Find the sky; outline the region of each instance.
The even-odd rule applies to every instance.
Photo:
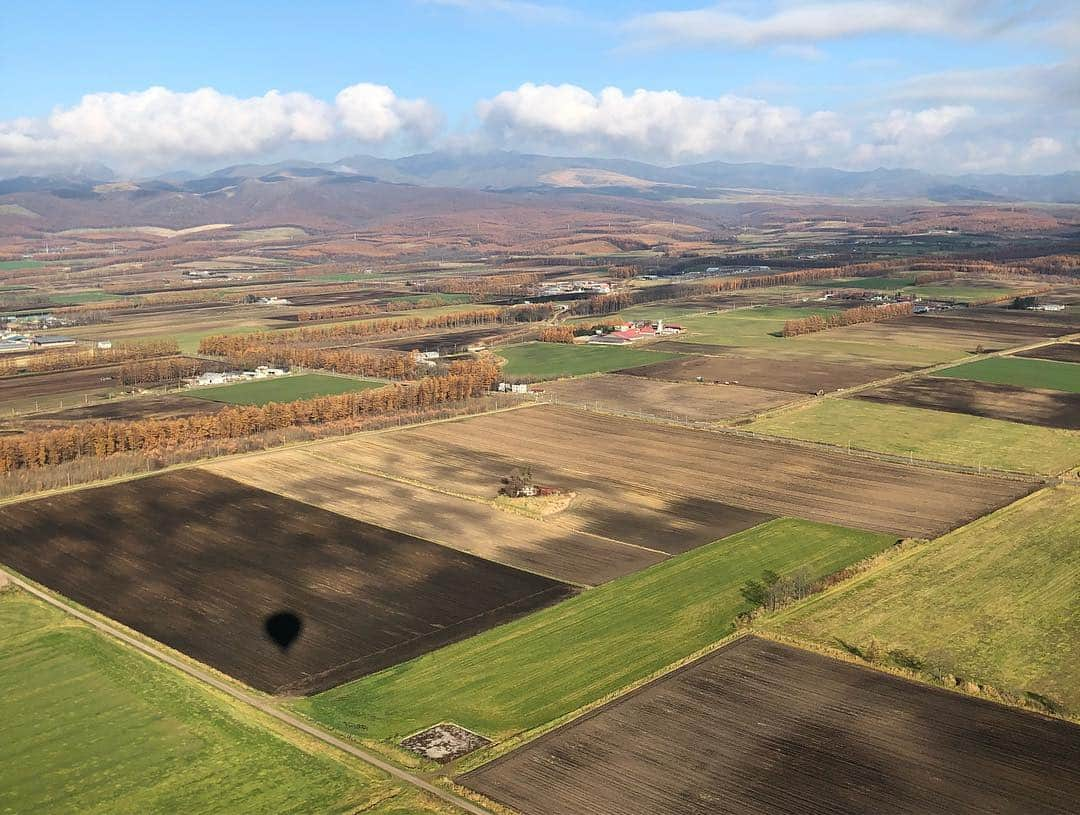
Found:
[[[707,4],[658,0],[577,3],[540,0],[398,0],[394,2],[203,2],[72,2],[5,0],[0,30],[0,175],[62,171],[104,164],[121,175],[142,176],[180,169],[209,169],[238,161],[329,160],[360,153],[391,157],[433,150],[492,150],[632,158],[666,165],[714,160],[870,169],[883,166],[946,173],[1044,173],[1080,170],[1080,0],[1001,2],[997,0],[788,0]]]

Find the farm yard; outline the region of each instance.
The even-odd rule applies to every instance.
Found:
[[[902,536],[929,537],[941,534],[1035,489],[1035,482],[945,472],[904,464],[852,457],[843,453],[721,433],[667,426],[553,406],[535,406],[328,443],[321,451],[336,461],[369,471],[394,473],[398,478],[461,494],[490,497],[494,494],[493,474],[507,473],[524,464],[532,468],[537,482],[576,492],[584,499],[560,515],[561,523],[579,523],[581,530],[655,548],[682,549],[709,529],[710,519],[721,518],[733,507],[772,515],[791,516]],[[684,527],[682,519],[700,516],[704,525]],[[1009,424],[1021,431],[1055,432]]]
[[[501,370],[505,376],[525,379],[542,380],[587,374],[608,372],[673,359],[675,355],[666,353],[635,348],[534,342],[523,345],[500,347],[497,354],[506,361]]]
[[[311,692],[385,667],[557,601],[574,593],[567,585],[254,489],[208,472],[187,470],[0,507],[0,561],[38,582],[167,645],[267,692]],[[301,617],[305,635],[286,653],[262,634],[265,619],[285,609]]]
[[[848,647],[864,654],[874,640],[883,660],[891,662],[890,652],[902,653],[904,663],[941,676],[948,674],[1036,700],[1075,714],[1080,711],[1080,638],[1076,588],[1080,581],[1080,490],[1074,485],[1046,489],[954,532],[835,591],[810,600],[766,623],[766,628],[835,648]]]
[[[219,386],[205,387],[190,390],[187,395],[193,398],[235,405],[263,405],[273,402],[287,402],[359,391],[385,386],[384,382],[323,374],[297,374]]]
[[[459,782],[524,815],[562,815],[569,812],[698,815],[754,812],[907,813],[973,814],[993,811],[1070,813],[1080,793],[1080,769],[1071,759],[1080,747],[1080,729],[1063,722],[1045,719],[911,682],[767,640],[747,636],[463,776]]]
[[[872,402],[945,411],[1046,427],[1080,430],[1080,395],[1058,391],[1029,389],[974,380],[944,378],[935,376],[911,379],[859,392],[855,398]]]
[[[1037,388],[1063,391],[1069,393],[1080,393],[1080,364],[1040,359],[1001,356],[976,361],[934,372],[937,377],[949,377],[1029,388]]]
[[[78,812],[90,815],[178,811],[230,814],[239,811],[304,815],[319,813],[450,813],[425,802],[367,766],[331,754],[311,740],[274,726],[269,718],[210,691],[175,670],[133,652],[21,590],[0,590],[0,694],[4,700],[3,732],[5,759],[0,765],[0,812]],[[43,783],[44,779],[61,779],[63,783]]]
[[[617,374],[607,374],[545,383],[540,399],[566,405],[590,407],[607,412],[649,416],[677,421],[711,423],[746,415],[776,407],[799,398],[798,394],[739,385],[719,385],[660,381],[640,376],[629,377]]]
[[[736,615],[750,608],[739,587],[768,568],[787,575],[804,569],[814,577],[826,576],[892,546],[896,538],[792,519],[775,519],[589,591],[550,608],[385,671],[292,703],[293,708],[357,739],[394,741],[438,722],[449,721],[497,741],[543,725],[633,683],[731,633]]]
[[[760,418],[746,427],[749,431],[761,434],[827,444],[842,448],[864,450],[964,467],[987,468],[1024,473],[1051,475],[1066,471],[1080,464],[1080,432],[929,409],[860,398],[850,399],[830,398],[771,417]]]

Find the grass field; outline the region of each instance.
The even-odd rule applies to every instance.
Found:
[[[1077,601],[1077,587],[1080,583],[1080,489],[1063,486],[1040,492],[962,528],[836,592],[813,599],[765,624],[784,633],[837,647],[839,639],[863,649],[875,637],[884,650],[903,649],[941,670],[998,687],[1041,694],[1066,706],[1075,716],[1080,708],[1080,605]]]
[[[611,347],[537,342],[499,348],[497,353],[507,360],[501,371],[508,376],[547,379],[587,374],[608,372],[675,358],[676,354],[657,352],[627,347]]]
[[[888,547],[896,538],[792,519],[776,519],[595,589],[540,612],[382,672],[295,703],[298,710],[359,739],[392,740],[441,721],[451,721],[497,739],[544,724],[646,676],[731,632],[735,616],[747,607],[738,588],[766,568],[788,574],[804,566],[817,575],[825,575]]]
[[[1080,364],[1050,360],[1004,356],[984,359],[935,372],[935,376],[956,378],[1031,388],[1041,388],[1076,393],[1080,393]]]
[[[1007,287],[999,287],[927,284],[919,286],[909,286],[904,289],[904,293],[912,294],[925,299],[952,300],[963,302],[983,301],[992,298],[1008,295],[1019,290]]]
[[[16,270],[23,269],[39,268],[45,266],[45,262],[41,261],[25,259],[26,260],[20,260],[0,261],[0,271]]]
[[[132,652],[26,593],[12,589],[0,592],[0,739],[4,746],[4,761],[0,763],[0,813],[98,813],[112,815],[177,812],[278,814],[287,813],[423,812],[425,806],[375,771],[358,764],[344,765],[330,749],[286,740],[269,719],[201,687],[174,670]]]
[[[385,386],[382,382],[321,374],[301,374],[190,390],[186,395],[211,401],[242,405],[262,405],[272,402],[280,403],[365,390]]]
[[[972,467],[980,466],[1025,473],[1052,474],[1063,472],[1080,464],[1080,432],[1027,425],[1002,420],[852,399],[824,399],[806,408],[793,410],[754,422],[746,429],[765,434],[827,443],[835,445]]]

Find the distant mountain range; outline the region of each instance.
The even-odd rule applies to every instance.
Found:
[[[390,159],[359,155],[332,162],[288,161],[230,166],[204,175],[180,171],[146,179],[118,180],[107,168],[94,167],[67,174],[0,178],[0,225],[25,229],[160,222],[178,227],[217,222],[302,223],[319,226],[355,226],[397,213],[415,216],[451,211],[549,202],[558,206],[644,213],[682,204],[731,204],[771,195],[830,200],[834,203],[927,202],[986,204],[1013,202],[1080,203],[1080,171],[1051,175],[934,175],[912,170],[877,170],[856,172],[825,168],[810,169],[779,165],[712,162],[665,167],[629,160],[531,155],[511,152],[465,153],[437,152]]]

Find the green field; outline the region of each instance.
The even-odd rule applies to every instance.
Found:
[[[397,295],[386,298],[391,302],[414,302],[437,301],[443,304],[449,304],[472,303],[472,296],[464,293],[442,293],[432,292],[430,293],[424,293],[401,295]]]
[[[432,812],[375,770],[346,761],[343,755],[295,735],[283,736],[272,720],[201,686],[175,670],[132,651],[22,591],[0,590],[0,740],[5,758],[0,764],[0,813],[135,815],[154,813],[250,813],[270,815],[285,813]]]
[[[497,353],[508,361],[501,369],[506,376],[547,379],[613,371],[673,359],[677,354],[651,351],[629,347],[536,342],[499,348]]]
[[[946,377],[1031,388],[1050,389],[1080,394],[1080,364],[1060,361],[1001,356],[984,359],[934,372],[934,376]]]
[[[20,260],[0,261],[0,271],[39,268],[45,266],[45,262],[36,260],[28,260]]]
[[[383,387],[385,383],[376,381],[321,374],[302,374],[285,376],[218,386],[199,388],[188,391],[186,395],[211,401],[241,405],[263,405],[273,402],[281,403]]]
[[[85,290],[83,291],[60,293],[53,293],[48,296],[49,301],[53,304],[62,306],[77,305],[88,303],[101,302],[119,299],[118,295],[98,290]]]
[[[758,433],[805,440],[963,466],[982,467],[1037,474],[1056,474],[1080,465],[1080,432],[1021,424],[1013,422],[897,405],[880,404],[856,399],[823,399],[805,408],[792,410],[753,422],[746,428]]]
[[[883,651],[901,649],[926,662],[928,667],[1007,690],[1027,691],[1048,697],[1067,707],[1075,716],[1080,708],[1080,489],[1063,486],[1044,490],[992,514],[829,594],[814,598],[764,624],[786,634],[836,647],[843,641],[864,651],[874,638]]]
[[[449,720],[499,740],[556,719],[648,675],[733,632],[733,618],[747,608],[739,586],[769,568],[786,575],[802,567],[822,576],[887,548],[896,538],[792,519],[776,519],[589,591],[555,606],[387,670],[293,704],[300,712],[362,740],[396,740],[421,728]]]
[[[925,299],[952,300],[960,302],[976,302],[1009,295],[1020,290],[1007,287],[987,287],[940,284],[929,284],[918,286],[911,286],[904,289],[904,293],[912,294]]]

